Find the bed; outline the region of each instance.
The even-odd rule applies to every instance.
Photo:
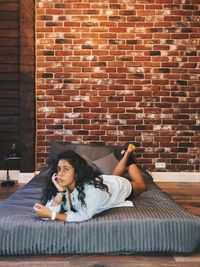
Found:
[[[29,255],[52,254],[73,254],[104,253],[125,254],[148,253],[190,253],[199,247],[200,241],[200,218],[196,216],[191,215],[183,209],[177,205],[175,201],[157,187],[152,178],[143,168],[140,168],[147,183],[148,190],[137,197],[133,199],[134,207],[119,207],[108,210],[96,215],[92,219],[83,222],[67,223],[55,221],[45,221],[35,216],[33,208],[34,203],[39,201],[41,194],[43,184],[52,162],[57,154],[61,151],[67,149],[72,149],[84,156],[88,158],[101,169],[105,166],[106,172],[115,164],[113,154],[120,152],[118,147],[64,144],[52,143],[48,165],[26,185],[0,204],[0,255]]]

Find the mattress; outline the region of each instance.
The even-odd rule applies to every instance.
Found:
[[[45,221],[35,216],[33,208],[34,203],[39,201],[44,181],[49,169],[47,168],[36,176],[26,185],[0,204],[0,255],[28,255],[51,254],[110,253],[122,253],[127,254],[157,252],[189,253],[195,250],[199,246],[200,240],[200,218],[190,214],[176,204],[177,203],[165,193],[159,189],[153,181],[147,177],[148,190],[133,200],[135,207],[124,207],[114,208],[103,212],[95,216],[90,220],[82,222],[69,223],[56,221]]]

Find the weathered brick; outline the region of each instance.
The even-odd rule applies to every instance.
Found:
[[[199,144],[198,137],[195,133],[200,130],[200,123],[197,115],[199,108],[199,56],[200,47],[197,42],[200,36],[198,29],[200,25],[197,19],[199,13],[197,0],[190,2],[164,0],[152,1],[137,4],[130,1],[101,1],[93,0],[89,1],[71,0],[64,3],[58,1],[54,3],[37,0],[36,9],[36,26],[37,66],[36,70],[37,124],[37,142],[36,146],[37,160],[37,168],[41,168],[45,165],[50,143],[55,140],[60,141],[106,144],[123,144],[127,142],[134,142],[137,146],[140,163],[153,170],[156,161],[161,161],[163,157],[167,165],[167,170],[176,171],[195,171],[198,166],[194,162]]]

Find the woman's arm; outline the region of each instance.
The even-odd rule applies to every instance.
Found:
[[[63,193],[59,193],[54,197],[56,198],[53,198],[49,201],[47,202],[45,206],[39,203],[36,203],[33,208],[36,212],[37,216],[44,218],[51,219],[53,218],[51,217],[56,215],[55,214],[59,213],[61,209],[61,204],[63,197]]]
[[[60,209],[58,212],[57,207],[59,206],[53,206],[55,207],[49,206],[49,207],[41,205],[42,204],[35,204],[34,209],[38,217],[44,218],[61,221],[72,222],[78,222],[87,220],[93,217],[99,210],[99,206],[103,207],[102,206],[102,203],[109,197],[108,193],[97,188],[95,188],[91,185],[88,185],[88,189],[86,193],[86,196],[85,201],[87,206],[85,207],[81,207],[77,212],[69,211],[63,214],[60,213]]]
[[[66,221],[67,219],[67,214],[56,213],[56,211],[53,211],[49,208],[41,204],[37,203],[34,205],[34,209],[38,217],[49,219],[61,221]]]
[[[49,204],[46,205],[50,207],[51,207],[60,205],[62,201],[63,197],[63,193],[57,193],[57,194],[49,203]]]

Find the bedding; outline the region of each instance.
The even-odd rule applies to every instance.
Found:
[[[119,207],[108,210],[96,215],[89,221],[69,223],[49,220],[45,221],[35,216],[33,206],[40,198],[45,178],[47,175],[51,164],[57,154],[62,150],[70,148],[83,155],[87,156],[93,165],[100,158],[101,166],[107,155],[115,153],[118,148],[86,145],[53,144],[50,151],[49,161],[49,165],[22,188],[7,199],[0,203],[0,255],[28,255],[51,254],[110,253],[122,253],[127,254],[155,252],[178,253],[189,253],[197,249],[200,243],[200,218],[192,215],[177,205],[175,201],[157,187],[152,178],[144,169],[140,168],[147,183],[148,190],[137,197],[133,199],[134,207]],[[106,160],[111,169],[115,167]]]

